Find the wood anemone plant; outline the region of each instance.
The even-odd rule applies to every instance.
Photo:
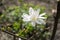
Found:
[[[1,20],[0,23],[1,24],[3,25],[0,29],[1,30],[5,32],[14,36],[14,40],[17,38],[15,37],[19,37],[24,40],[29,40],[27,39],[32,40],[46,40],[48,37],[49,39],[50,33],[47,26],[46,21],[48,16],[47,15],[45,12],[45,7],[42,7],[38,5],[28,4],[24,4],[21,6],[16,6],[8,7],[5,11],[3,15],[2,13],[0,20]],[[2,20],[3,20],[3,21],[2,22]]]

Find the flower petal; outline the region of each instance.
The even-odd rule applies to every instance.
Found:
[[[36,25],[35,22],[31,22],[31,23],[34,27]]]
[[[40,9],[37,9],[36,12],[38,15],[40,11]]]
[[[47,13],[43,13],[39,15],[40,17],[45,15]]]
[[[21,40],[21,38],[18,39]]]
[[[46,19],[46,17],[42,17],[40,16],[37,18],[42,19]]]
[[[30,21],[30,16],[27,14],[23,14],[22,17],[23,17],[23,21],[28,21],[26,22]]]
[[[34,15],[38,17],[39,15],[40,9],[38,9],[34,11]]]
[[[32,15],[34,14],[34,10],[31,6],[29,9],[29,14]]]
[[[23,18],[29,16],[28,14],[24,13],[23,14],[22,16]]]
[[[44,20],[40,19],[36,21],[38,25],[39,24],[46,24],[46,22]]]

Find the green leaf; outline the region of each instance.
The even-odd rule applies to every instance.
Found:
[[[13,28],[16,32],[19,28],[20,30],[20,23],[16,22],[13,24]]]

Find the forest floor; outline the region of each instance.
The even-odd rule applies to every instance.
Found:
[[[46,9],[47,13],[50,13],[48,14],[52,16],[53,14],[51,10],[54,9],[56,10],[57,8],[57,1],[55,0],[45,0],[47,1],[43,0],[25,0],[23,1],[27,3],[31,2],[35,4],[41,4],[39,5],[44,6],[48,9]],[[60,40],[60,19],[59,21],[57,31],[55,37],[55,39],[53,40]],[[7,7],[7,5],[10,6],[10,4],[11,3],[11,5],[14,4],[12,5],[17,5],[18,3],[19,2],[15,0],[14,3],[9,2],[11,1],[9,1],[5,0],[4,2]],[[53,22],[51,22],[51,20],[55,21],[52,19],[50,19],[49,22],[51,25],[52,28],[53,26]],[[2,7],[0,7],[1,10],[0,11],[4,8]],[[0,37],[1,38],[3,36]],[[0,32],[0,34],[1,34],[1,33]],[[0,40],[1,40],[2,39],[0,39]]]

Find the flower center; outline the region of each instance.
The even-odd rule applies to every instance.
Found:
[[[32,21],[36,21],[37,19],[37,17],[33,16],[32,19]]]

